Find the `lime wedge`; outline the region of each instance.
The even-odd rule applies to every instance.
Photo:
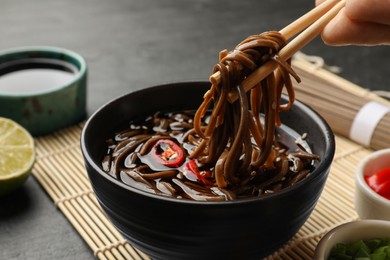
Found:
[[[30,174],[35,161],[35,154],[34,141],[29,132],[17,123],[9,119],[0,117],[0,196],[5,194],[17,188],[24,183]]]

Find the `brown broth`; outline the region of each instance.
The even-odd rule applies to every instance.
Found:
[[[240,183],[231,184],[226,188],[220,188],[216,185],[213,173],[216,166],[212,164],[199,163],[198,158],[190,158],[192,151],[196,148],[199,138],[196,133],[191,134],[194,111],[186,111],[178,113],[157,114],[147,118],[142,122],[132,122],[129,128],[118,133],[111,139],[107,140],[107,153],[102,162],[102,168],[109,174],[130,186],[148,192],[165,196],[195,200],[211,201],[230,200],[252,197],[264,196],[278,191],[296,183],[310,174],[318,157],[312,154],[310,149],[304,138],[287,126],[278,127],[275,134],[277,140],[273,145],[273,151],[276,155],[271,167],[251,168],[250,172],[239,173]],[[157,144],[158,140],[170,140],[179,146],[184,152],[184,161],[174,166],[166,166],[155,157],[159,148]],[[194,159],[199,171],[192,171],[190,165],[194,165]],[[252,145],[258,150],[253,140]],[[165,145],[166,141],[160,141]]]

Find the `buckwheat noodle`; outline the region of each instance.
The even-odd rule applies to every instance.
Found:
[[[376,102],[390,108],[390,101],[380,97],[374,93],[376,91],[368,91],[364,88],[344,79],[339,76],[320,67],[316,64],[310,62],[311,57],[307,58],[303,53],[294,57],[293,66],[295,71],[306,79],[300,84],[295,84],[294,88],[296,95],[301,101],[315,109],[327,122],[335,133],[350,139],[350,130],[354,119],[361,108],[366,104],[370,102]],[[390,126],[390,113],[387,113],[378,123],[372,135],[370,147],[375,150],[390,148],[390,136],[389,132]]]

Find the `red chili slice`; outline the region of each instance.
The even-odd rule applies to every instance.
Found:
[[[173,141],[168,139],[162,139],[158,141],[157,141],[155,145],[153,147],[153,153],[159,162],[164,165],[168,167],[175,168],[180,166],[184,161],[184,150],[177,144]]]
[[[388,199],[390,199],[390,168],[385,168],[370,176],[366,177],[365,179],[367,183],[375,192],[384,197]]]
[[[195,160],[190,160],[186,165],[187,169],[193,173],[194,174],[195,174],[199,181],[209,186],[213,186],[213,182],[207,179],[207,177],[211,177],[211,175],[210,171],[205,171],[199,172],[199,170]]]
[[[377,192],[380,195],[390,200],[390,181],[386,181],[388,182],[383,183],[379,188]]]

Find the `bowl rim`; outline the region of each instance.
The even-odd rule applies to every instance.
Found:
[[[333,160],[336,146],[333,132],[328,124],[320,114],[307,105],[296,99],[293,105],[307,112],[310,117],[316,118],[316,122],[318,122],[328,138],[324,141],[326,148],[325,150],[329,152],[330,156],[321,161],[311,174],[302,180],[295,184],[275,193],[265,196],[235,200],[219,201],[201,201],[181,199],[150,193],[125,184],[104,172],[94,161],[91,156],[86,147],[85,141],[86,137],[86,133],[95,118],[103,111],[113,103],[125,98],[129,95],[138,95],[142,92],[147,91],[152,91],[156,88],[164,88],[172,86],[202,84],[211,84],[207,81],[201,81],[184,81],[160,84],[129,92],[115,98],[109,101],[95,111],[87,120],[82,130],[80,138],[80,147],[85,160],[88,161],[89,165],[101,176],[110,182],[128,191],[153,199],[161,200],[167,202],[184,204],[203,205],[211,205],[209,206],[224,205],[247,204],[256,203],[259,201],[268,200],[274,197],[288,196],[289,193],[302,186],[307,182],[312,181],[319,177],[319,172],[325,171],[331,164]]]
[[[348,234],[351,230],[357,230],[372,229],[373,227],[386,228],[390,229],[390,221],[375,219],[365,219],[361,220],[356,220],[348,222],[338,225],[334,227],[325,234],[320,240],[316,247],[315,252],[314,259],[323,260],[328,256],[328,254],[333,246],[334,245],[339,242],[348,242],[346,241],[336,241],[338,237],[344,234]],[[363,238],[357,238],[354,240],[365,239],[363,235]]]
[[[87,63],[85,59],[79,54],[71,50],[59,47],[49,46],[38,46],[28,46],[16,47],[3,50],[0,51],[0,58],[9,56],[13,55],[17,56],[26,55],[30,53],[35,55],[40,54],[46,54],[50,53],[58,55],[62,57],[69,57],[77,61],[79,64],[77,67],[78,73],[73,76],[66,84],[57,87],[39,91],[39,90],[24,92],[25,93],[1,92],[0,90],[0,97],[5,98],[21,98],[32,97],[54,93],[66,89],[71,86],[77,82],[81,81],[86,76],[87,72]],[[15,60],[20,58],[14,58],[10,60]],[[59,59],[57,58],[53,58],[54,60]],[[67,61],[65,62],[72,63]]]
[[[364,176],[367,176],[365,170],[367,165],[374,162],[380,158],[384,156],[388,156],[390,159],[390,148],[379,150],[373,152],[364,158],[358,165],[356,171],[355,177],[356,189],[360,190],[367,198],[380,204],[381,207],[390,207],[390,201],[384,197],[375,192],[367,183],[364,178]]]

